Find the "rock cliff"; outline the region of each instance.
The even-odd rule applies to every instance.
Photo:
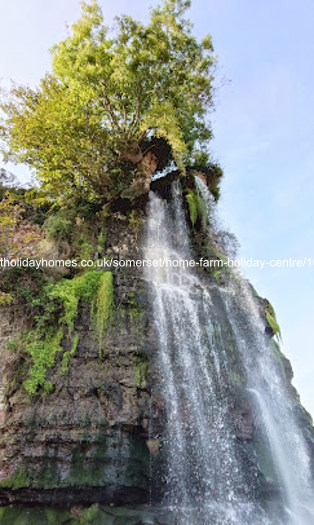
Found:
[[[94,523],[93,518],[82,521],[89,511],[96,523],[153,523],[144,519],[157,520],[154,508],[134,507],[151,503],[158,504],[163,490],[163,455],[160,446],[165,421],[164,404],[155,361],[157,346],[152,316],[150,292],[141,268],[112,268],[114,283],[114,316],[106,331],[100,353],[96,332],[90,321],[90,304],[81,300],[74,323],[78,339],[78,344],[66,373],[60,373],[62,355],[57,355],[55,364],[48,372],[48,379],[55,386],[50,393],[31,396],[26,393],[19,378],[23,363],[23,356],[14,356],[6,344],[27,325],[24,313],[14,305],[1,308],[1,362],[0,413],[1,431],[0,504],[5,507],[0,512],[1,523],[15,523],[22,511],[20,507],[7,507],[11,504],[33,506],[29,511],[33,523],[49,523],[45,507],[58,507],[50,514],[56,523]],[[243,384],[243,372],[235,356],[230,358],[230,390],[236,446],[253,477],[258,477],[259,499],[263,499],[275,490],[267,478],[267,457],[263,466],[262,454],[256,455],[258,435],[251,406]],[[127,214],[116,211],[106,221],[106,258],[142,259],[141,240],[145,230],[145,209],[137,209],[136,222]],[[313,429],[310,418],[299,404],[295,391],[291,386],[291,395],[294,399],[300,422],[314,453]],[[155,181],[153,188],[168,199],[167,184]],[[292,380],[291,365],[280,355],[288,383]],[[202,280],[206,283],[216,282],[216,277],[202,270]],[[196,229],[191,237],[196,250],[202,249]],[[72,341],[67,336],[62,339],[63,349],[70,351]],[[272,336],[274,332],[265,319],[265,330]],[[266,309],[261,299],[261,313]],[[159,509],[158,520],[163,519]]]

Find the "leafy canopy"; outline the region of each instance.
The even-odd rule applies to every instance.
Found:
[[[184,17],[190,0],[164,0],[163,4],[151,10],[151,20],[146,26],[128,16],[117,17],[114,31],[104,26],[102,12],[95,0],[88,4],[82,2],[82,17],[72,26],[72,34],[52,49],[52,72],[42,79],[37,90],[22,86],[14,87],[1,106],[6,115],[1,127],[5,159],[26,163],[34,169],[43,186],[53,196],[69,196],[78,194],[86,198],[106,201],[121,195],[134,178],[142,176],[145,153],[143,145],[161,136],[170,145],[172,157],[182,172],[192,163],[197,151],[211,136],[210,128],[206,122],[206,113],[212,105],[212,71],[214,62],[210,35],[199,43],[192,34],[191,23]]]

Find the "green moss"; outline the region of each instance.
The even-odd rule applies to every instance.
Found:
[[[0,516],[0,521],[1,525],[38,525],[47,524],[47,521],[45,519],[44,513],[42,509],[37,509],[26,507],[22,507],[15,505],[17,506],[8,506],[3,509]]]
[[[100,509],[98,504],[93,504],[92,506],[84,510],[81,517],[79,519],[78,524],[81,525],[91,525],[97,517],[99,518]]]
[[[103,252],[106,248],[106,230],[104,225],[102,225],[100,229],[100,231],[97,238],[97,252],[99,253],[103,253]]]
[[[47,520],[47,524],[52,525],[59,525],[63,523],[70,523],[69,518],[70,520],[70,517],[68,511],[63,510],[59,509],[49,508],[44,508],[43,510],[45,514],[45,519]]]
[[[69,351],[64,352],[62,357],[61,374],[65,374],[69,369],[70,362],[72,357],[75,355],[79,340],[79,338],[78,334],[76,334],[73,339],[71,350]]]
[[[198,198],[196,194],[192,190],[188,189],[187,191],[186,198],[187,204],[188,202],[190,220],[193,227],[195,226],[198,216]]]
[[[97,292],[92,302],[91,313],[91,319],[97,333],[98,342],[100,355],[102,355],[102,345],[105,331],[113,317],[114,301],[114,295],[113,276],[111,272],[106,272],[101,274],[101,277],[98,284]]]
[[[91,304],[91,321],[96,329],[100,347],[105,331],[112,317],[113,311],[113,278],[111,272],[102,272],[93,270],[71,279],[62,279],[54,285],[50,283],[44,286],[43,298],[32,301],[37,304],[40,300],[41,314],[35,315],[35,326],[32,330],[15,340],[11,345],[15,350],[22,349],[30,356],[30,366],[27,379],[23,383],[26,390],[31,394],[37,393],[40,389],[44,392],[50,392],[53,388],[53,384],[46,379],[47,371],[55,365],[57,352],[63,352],[62,343],[63,337],[72,337],[72,345],[71,350],[64,352],[62,357],[61,374],[68,370],[71,358],[75,355],[79,340],[79,335],[74,333],[74,322],[77,315],[79,300]]]
[[[208,216],[207,211],[206,204],[202,196],[198,190],[197,194],[198,206],[198,216],[201,222],[202,227],[205,228],[207,224],[208,220]]]
[[[23,465],[23,469],[16,470],[13,475],[0,483],[0,487],[5,487],[13,489],[18,489],[23,487],[42,488],[49,489],[57,486],[61,486],[58,459],[58,450],[56,446],[55,448],[53,457],[46,458],[39,470],[33,468],[31,459],[26,459]],[[36,431],[35,427],[31,434],[35,438]],[[40,424],[39,419],[36,424]]]
[[[71,518],[70,513],[66,510],[57,509],[51,508],[35,507],[15,505],[11,505],[0,509],[0,525],[59,525],[66,524],[68,525],[74,523]]]
[[[96,270],[86,272],[86,273],[73,279],[61,279],[52,289],[49,295],[52,299],[54,298],[62,301],[64,313],[59,317],[59,324],[68,326],[70,334],[73,329],[75,316],[77,316],[77,312],[79,300],[90,302],[96,293],[103,274]]]
[[[31,356],[33,364],[29,371],[29,377],[23,384],[26,390],[31,394],[35,394],[39,387],[43,387],[45,392],[50,392],[53,388],[53,384],[46,380],[47,369],[51,368],[54,365],[57,352],[61,352],[62,348],[60,344],[63,337],[63,330],[61,327],[55,334],[50,326],[43,340],[41,339],[39,334],[35,332],[30,332],[27,337],[32,341],[27,344],[25,350]]]
[[[30,475],[30,473],[25,469],[21,470],[16,470],[14,474],[9,478],[5,480],[0,482],[0,487],[5,487],[9,488],[16,489],[29,486],[31,480]]]

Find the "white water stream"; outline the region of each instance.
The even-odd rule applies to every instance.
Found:
[[[169,261],[192,258],[189,252],[189,241],[179,185],[174,185],[172,203],[164,203],[157,195],[151,194],[147,233],[144,250],[146,259],[163,260],[164,264],[146,269],[146,279],[151,283],[152,309],[158,341],[158,368],[165,405],[167,421],[162,443],[167,465],[164,482],[164,503],[176,523],[182,525],[277,524],[310,525],[314,520],[311,500],[312,488],[308,453],[302,434],[295,421],[292,403],[283,379],[282,372],[265,331],[256,300],[245,282],[238,278],[221,287],[217,285],[205,286],[191,269],[170,266]],[[278,488],[278,504],[261,507],[261,498],[257,497],[258,482],[255,471],[244,458],[235,436],[233,412],[233,391],[230,385],[230,345],[225,336],[226,325],[247,380],[243,388],[253,408],[256,428],[260,435],[260,441],[269,453],[273,469],[271,482]],[[203,182],[197,186],[208,207],[209,222],[213,218],[212,201]]]

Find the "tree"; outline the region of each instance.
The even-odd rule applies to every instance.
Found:
[[[92,0],[90,4],[82,3],[82,16],[72,28],[72,34],[52,49],[52,72],[43,78],[38,89],[26,87],[14,87],[1,106],[7,116],[1,126],[5,159],[28,164],[34,169],[44,188],[54,197],[78,195],[90,200],[97,199],[105,202],[120,196],[131,196],[136,178],[141,179],[145,170],[145,158],[155,138],[163,138],[170,146],[172,158],[183,174],[187,165],[192,163],[199,149],[212,135],[206,119],[207,111],[212,105],[212,73],[214,61],[210,36],[199,43],[193,35],[191,25],[184,16],[190,4],[189,0],[165,0],[163,4],[152,10],[150,23],[146,26],[127,16],[117,17],[115,33],[111,33],[104,24],[101,11],[96,1]]]

